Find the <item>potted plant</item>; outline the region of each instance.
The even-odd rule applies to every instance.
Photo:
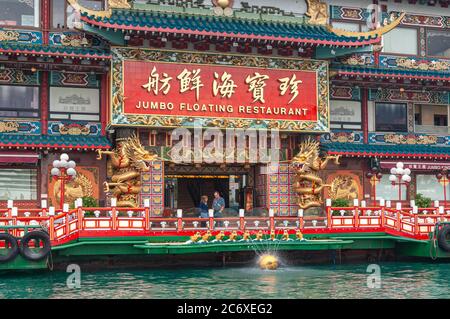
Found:
[[[428,208],[430,207],[432,202],[431,198],[427,197],[420,193],[418,193],[417,195],[416,193],[415,203],[417,207],[422,208]]]
[[[98,207],[98,203],[96,199],[90,196],[84,196],[86,197],[82,197],[82,201],[83,205],[84,208],[89,207]],[[94,212],[92,211],[85,211],[85,217],[92,217],[94,216]]]
[[[334,207],[350,207],[350,200],[342,198],[338,198],[333,200],[332,201],[331,206]],[[333,216],[338,216],[342,215],[340,211],[334,210],[332,213]],[[345,214],[346,213],[342,214],[345,215]]]

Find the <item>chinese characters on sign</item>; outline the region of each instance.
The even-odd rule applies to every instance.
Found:
[[[124,109],[127,114],[165,114],[196,117],[230,117],[256,119],[282,119],[304,121],[317,121],[317,74],[313,71],[288,70],[280,69],[259,69],[244,67],[237,67],[209,65],[189,65],[158,62],[124,61]]]

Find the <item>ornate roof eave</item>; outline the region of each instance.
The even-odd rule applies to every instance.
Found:
[[[87,48],[86,51],[93,51],[91,52],[81,53],[76,51],[83,50],[83,48],[67,47],[52,46],[36,45],[18,44],[4,43],[0,43],[0,55],[21,55],[36,56],[59,57],[77,59],[85,59],[104,60],[108,60],[112,58],[109,52]]]
[[[410,157],[429,159],[450,159],[450,147],[445,147],[426,145],[386,145],[382,144],[378,145],[374,144],[335,143],[326,143],[321,146],[328,155],[341,155],[345,157],[359,157],[398,158],[412,158]]]
[[[207,31],[187,30],[172,28],[132,26],[106,23],[93,20],[88,17],[84,16],[80,19],[89,25],[101,28],[128,31],[170,33],[182,35],[208,36],[211,37],[236,38],[248,40],[273,41],[296,43],[302,43],[318,45],[324,45],[342,47],[356,47],[367,46],[380,43],[380,39],[376,38],[360,41],[338,41],[322,40],[303,38],[296,38],[276,36],[266,36],[251,34],[236,33],[216,32]]]
[[[372,67],[359,67],[337,66],[335,65],[330,68],[336,75],[341,76],[358,76],[366,78],[396,79],[411,79],[422,80],[437,81],[450,82],[450,72],[432,71],[408,70],[395,68],[397,69],[374,68]]]
[[[111,144],[107,138],[103,136],[77,136],[73,135],[67,136],[45,135],[29,135],[7,134],[0,134],[0,149],[29,149],[33,150],[42,149],[58,149],[69,150],[90,151],[98,149],[111,149]]]

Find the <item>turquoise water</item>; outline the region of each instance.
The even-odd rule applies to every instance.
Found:
[[[81,288],[68,288],[66,284],[68,273],[62,272],[27,273],[0,275],[0,298],[202,298],[376,298],[450,298],[450,264],[408,263],[381,263],[381,288],[367,288],[368,264],[329,266],[308,266],[288,267],[273,271],[264,271],[257,268],[224,268],[190,269],[113,271],[81,272]]]

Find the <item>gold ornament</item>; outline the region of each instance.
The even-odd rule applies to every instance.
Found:
[[[339,199],[345,199],[352,200],[358,198],[358,190],[359,188],[357,182],[350,176],[338,176],[333,180],[331,184],[330,195],[329,195],[332,200]]]
[[[310,24],[319,25],[326,25],[328,22],[328,13],[327,4],[322,2],[319,1],[321,0],[306,0],[308,7],[306,14],[309,18],[310,16],[309,22]]]
[[[0,133],[9,132],[18,132],[19,130],[19,123],[17,122],[0,122]]]
[[[19,33],[15,31],[0,31],[0,41],[17,41],[19,38]]]
[[[319,157],[319,142],[309,139],[300,145],[300,151],[291,161],[291,165],[295,172],[295,181],[293,187],[294,191],[298,196],[298,204],[301,209],[307,209],[313,207],[319,207],[323,204],[321,193],[324,187],[329,187],[332,186],[323,184],[322,178],[318,176],[318,172],[324,169],[328,164],[329,160],[334,160],[336,165],[339,165],[339,161],[340,155],[334,156],[327,156],[323,159]]]
[[[127,9],[131,8],[131,6],[128,2],[127,0],[108,0],[108,2],[109,8],[120,9]]]
[[[97,150],[98,155],[97,159],[102,159],[102,155],[109,155],[113,169],[113,174],[110,182],[104,182],[104,192],[111,192],[113,196],[117,198],[117,207],[138,207],[138,195],[141,190],[141,185],[140,178],[142,173],[150,170],[150,165],[159,158],[157,156],[144,149],[136,135],[131,136],[131,137],[118,141],[116,150],[110,151]]]

